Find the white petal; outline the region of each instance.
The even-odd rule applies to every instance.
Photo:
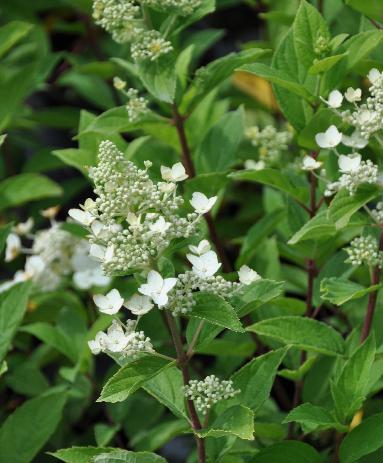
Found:
[[[368,75],[368,79],[369,79],[371,83],[373,83],[378,79],[380,78],[382,74],[376,68],[372,68],[369,72]]]
[[[153,301],[159,306],[157,307],[162,307],[166,305],[168,302],[168,297],[166,292],[161,292],[161,293],[153,295]]]
[[[151,270],[148,274],[147,281],[148,285],[152,288],[152,291],[159,291],[161,290],[163,285],[163,281],[164,281],[161,275],[157,271],[153,270]]]
[[[357,171],[360,165],[361,161],[361,155],[357,153],[346,156],[347,155],[340,155],[338,160],[338,164],[340,172],[344,173],[348,173]]]
[[[19,254],[21,249],[21,241],[18,235],[14,233],[10,233],[7,238],[6,241],[5,262],[9,262],[16,258]]]
[[[162,290],[166,293],[167,293],[175,286],[177,282],[177,278],[166,278],[165,280],[164,278],[163,286]]]
[[[339,108],[341,105],[343,100],[343,96],[342,93],[337,90],[333,90],[330,94],[329,97],[328,102],[327,102],[330,107],[335,108]]]
[[[106,296],[99,294],[97,294],[93,296],[93,300],[95,304],[100,310],[102,313],[110,308],[110,304],[108,299]]]
[[[80,209],[70,209],[68,212],[69,216],[81,224],[88,226],[95,220],[95,218],[92,214],[87,211],[84,211]]]
[[[103,260],[105,256],[106,248],[103,246],[96,244],[92,244],[90,247],[89,254],[93,257],[100,260]]]
[[[124,300],[117,289],[112,289],[112,290],[108,292],[106,296],[113,311],[113,313],[117,313],[122,306],[124,302]]]
[[[142,284],[138,289],[138,290],[140,293],[149,297],[151,297],[152,293],[153,293],[152,286],[148,284]]]

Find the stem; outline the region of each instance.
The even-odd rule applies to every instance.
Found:
[[[374,291],[369,294],[367,309],[360,339],[360,343],[363,343],[368,336],[370,332],[372,324],[375,311],[378,291]],[[375,285],[379,284],[380,280],[381,270],[379,266],[380,265],[376,265],[373,270],[371,278],[371,285]],[[379,244],[379,251],[383,251],[383,228],[382,226]]]
[[[185,386],[190,382],[190,373],[187,364],[188,358],[184,351],[183,344],[174,319],[170,313],[165,310],[164,312],[167,325],[171,334],[174,346],[177,354],[178,366],[180,368]],[[187,406],[192,428],[195,431],[202,429],[201,423],[194,404],[193,400],[187,399]],[[195,438],[197,446],[198,463],[205,463],[206,459],[206,456],[204,440],[199,437],[195,433]]]
[[[197,342],[199,336],[204,326],[205,322],[204,320],[201,320],[196,330],[188,348],[186,355],[189,360],[193,355],[194,353],[194,348]]]
[[[186,135],[184,123],[185,119],[179,112],[175,103],[173,106],[173,121],[176,128],[181,148],[182,162],[185,168],[187,175],[191,178],[195,177],[196,173]],[[209,231],[210,237],[216,249],[222,264],[223,269],[226,273],[232,271],[231,266],[217,232],[211,214],[208,213],[204,215]]]

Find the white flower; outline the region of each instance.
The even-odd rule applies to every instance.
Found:
[[[190,201],[190,203],[195,210],[198,214],[204,214],[210,211],[216,202],[217,198],[217,196],[216,196],[209,198],[204,194],[200,192],[194,192]]]
[[[55,218],[59,211],[61,206],[57,205],[58,206],[53,206],[43,210],[40,212],[41,214],[44,218],[53,219]]]
[[[130,211],[127,215],[127,219],[128,224],[134,227],[136,227],[140,225],[141,216],[137,216],[137,215],[131,212]]]
[[[138,289],[140,293],[149,297],[160,307],[166,305],[168,301],[168,297],[167,293],[174,287],[177,281],[177,278],[169,278],[163,279],[161,275],[155,270],[151,270],[148,275],[146,284],[142,284]]]
[[[342,173],[348,173],[355,172],[359,169],[361,162],[361,155],[357,153],[353,154],[351,154],[347,156],[345,155],[340,155],[338,161],[339,171]]]
[[[101,331],[96,334],[96,336],[94,340],[92,340],[88,341],[88,345],[91,351],[95,356],[105,349],[107,344],[108,339],[107,334]]]
[[[258,170],[262,170],[266,168],[266,164],[263,160],[257,161],[250,159],[249,159],[244,162],[244,167],[247,169]]]
[[[110,262],[113,260],[114,256],[115,249],[113,244],[107,247],[105,253],[103,260],[106,263]]]
[[[6,241],[5,262],[9,262],[16,258],[20,253],[21,249],[21,241],[18,235],[14,233],[10,233],[7,238]]]
[[[187,254],[187,258],[191,263],[193,272],[198,276],[202,278],[207,278],[213,276],[217,272],[221,265],[218,261],[217,254],[213,251],[209,251],[200,256],[196,256],[193,254]]]
[[[106,348],[108,351],[116,353],[121,352],[126,348],[131,337],[125,333],[121,325],[115,320],[113,320],[112,325],[108,328],[107,333],[107,338],[105,338]]]
[[[302,162],[302,170],[310,171],[313,170],[320,168],[322,164],[323,163],[318,161],[311,156],[305,155]]]
[[[238,272],[238,274],[240,283],[245,284],[243,285],[248,285],[260,279],[261,279],[261,277],[257,272],[246,265],[242,265]]]
[[[154,233],[164,233],[167,231],[171,224],[165,221],[164,217],[162,216],[160,216],[156,222],[152,223],[149,225],[149,229]]]
[[[189,248],[191,252],[197,255],[201,255],[207,252],[211,249],[210,243],[206,240],[202,240],[198,245],[198,246],[189,245]]]
[[[342,137],[342,135],[333,124],[323,133],[318,133],[315,137],[316,143],[322,148],[333,148],[337,146],[341,141]]]
[[[169,183],[164,182],[160,182],[158,185],[159,190],[163,193],[170,193],[176,189],[176,184],[171,182]]]
[[[360,88],[354,89],[352,87],[348,87],[347,90],[344,95],[347,101],[348,101],[351,103],[353,103],[361,100],[362,92]]]
[[[185,169],[181,162],[179,162],[175,164],[170,168],[165,166],[161,166],[161,175],[163,180],[173,182],[177,182],[185,180],[188,176],[186,173]]]
[[[374,68],[373,68],[369,71],[368,76],[367,76],[371,83],[373,83],[378,80],[378,79],[382,77],[382,73],[380,73],[378,69]]]
[[[34,225],[34,221],[31,217],[27,219],[27,221],[22,223],[18,223],[13,229],[18,235],[25,235],[29,233],[32,229]]]
[[[337,90],[333,90],[329,95],[329,96],[328,100],[321,99],[328,105],[328,106],[335,109],[341,107],[343,99],[343,96],[341,92]]]
[[[342,137],[342,142],[344,145],[352,148],[361,149],[365,148],[368,144],[368,139],[367,139],[363,137],[362,136],[358,130],[356,130],[349,136],[343,134]]]
[[[146,296],[142,296],[137,294],[134,294],[129,300],[125,302],[125,305],[133,314],[138,316],[143,315],[149,312],[154,306],[152,302],[151,301],[150,297]]]
[[[70,209],[68,212],[69,216],[73,218],[73,219],[81,224],[86,226],[90,226],[95,219],[95,217],[89,211],[85,211],[80,209]]]
[[[84,211],[92,212],[96,212],[97,210],[97,206],[96,202],[92,199],[91,198],[87,198],[84,203],[81,207]]]
[[[94,302],[99,309],[100,312],[110,315],[116,314],[124,304],[124,300],[117,289],[113,289],[105,295],[98,294],[93,296]]]
[[[73,274],[73,282],[79,289],[86,290],[90,289],[93,286],[99,286],[101,287],[109,285],[111,281],[111,278],[103,274],[101,267],[97,267],[97,268],[78,271]]]
[[[91,225],[91,228],[92,232],[95,237],[100,237],[103,232],[105,229],[105,225],[101,222],[95,219]]]
[[[106,251],[106,247],[101,245],[95,244],[91,244],[89,252],[90,256],[96,259],[101,261],[104,260]]]

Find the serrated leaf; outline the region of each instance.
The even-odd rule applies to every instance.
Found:
[[[66,463],[89,463],[95,456],[109,452],[117,450],[113,448],[108,448],[94,447],[88,446],[90,447],[73,447],[65,449],[61,449],[53,453],[50,453],[50,455]]]
[[[166,463],[165,459],[159,456],[149,452],[134,452],[123,450],[117,450],[96,456],[92,459],[92,463]]]
[[[244,330],[234,308],[221,297],[210,293],[198,292],[194,294],[194,300],[196,304],[190,314],[190,316],[202,319],[210,322],[211,323],[234,331],[243,332]]]
[[[321,430],[334,428],[345,431],[326,408],[308,403],[304,403],[291,411],[284,420],[283,423],[296,422],[300,424],[305,433]]]
[[[254,440],[254,413],[247,407],[240,405],[236,405],[227,409],[220,415],[216,419],[208,428],[198,431],[198,435],[202,437],[224,437],[229,435],[233,435],[242,439],[249,440]]]
[[[327,324],[305,317],[285,316],[263,320],[247,327],[247,330],[280,342],[287,345],[295,346],[304,350],[312,351],[322,353],[328,355],[342,355],[344,351],[344,341],[341,335],[334,329]]]
[[[148,91],[158,100],[168,103],[173,103],[175,97],[177,77],[174,71],[175,69],[175,60],[174,55],[170,53],[154,61],[146,60],[142,61],[137,64],[138,74],[142,82]]]
[[[0,294],[0,334],[1,332],[0,341],[0,365],[3,361],[18,327],[22,320],[25,313],[31,286],[30,283],[20,283],[1,293]]]
[[[171,362],[160,357],[152,355],[145,355],[124,366],[107,381],[101,392],[98,402],[109,402],[111,403],[120,402],[126,399],[144,384],[144,383],[152,378],[171,365]]]
[[[378,290],[383,285],[374,285],[368,288],[344,278],[330,277],[332,278],[324,278],[321,282],[320,288],[321,292],[321,299],[327,300],[336,305],[341,305],[349,301],[363,297],[371,292]]]
[[[0,430],[0,461],[16,463],[28,463],[32,461],[39,451],[50,438],[61,419],[62,411],[66,401],[66,393],[63,391],[59,392],[46,394],[28,401],[23,404],[5,420]],[[21,441],[24,445],[19,445]]]
[[[293,245],[306,240],[325,239],[336,234],[335,226],[329,219],[326,211],[321,211],[306,223],[292,236],[288,242],[288,244]]]
[[[312,447],[305,443],[294,441],[287,441],[275,444],[262,449],[252,458],[251,463],[305,463],[322,463],[322,456]]]
[[[317,61],[310,67],[308,71],[311,74],[315,74],[313,75],[324,73],[329,70],[334,66],[347,55],[347,52],[341,54],[330,56]]]

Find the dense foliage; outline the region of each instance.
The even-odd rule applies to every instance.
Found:
[[[0,248],[4,255],[0,291],[0,461],[10,463],[48,462],[85,463],[260,463],[381,462],[383,458],[383,329],[382,269],[383,263],[383,29],[383,3],[379,0],[64,0],[2,0],[0,7],[0,176]]]

